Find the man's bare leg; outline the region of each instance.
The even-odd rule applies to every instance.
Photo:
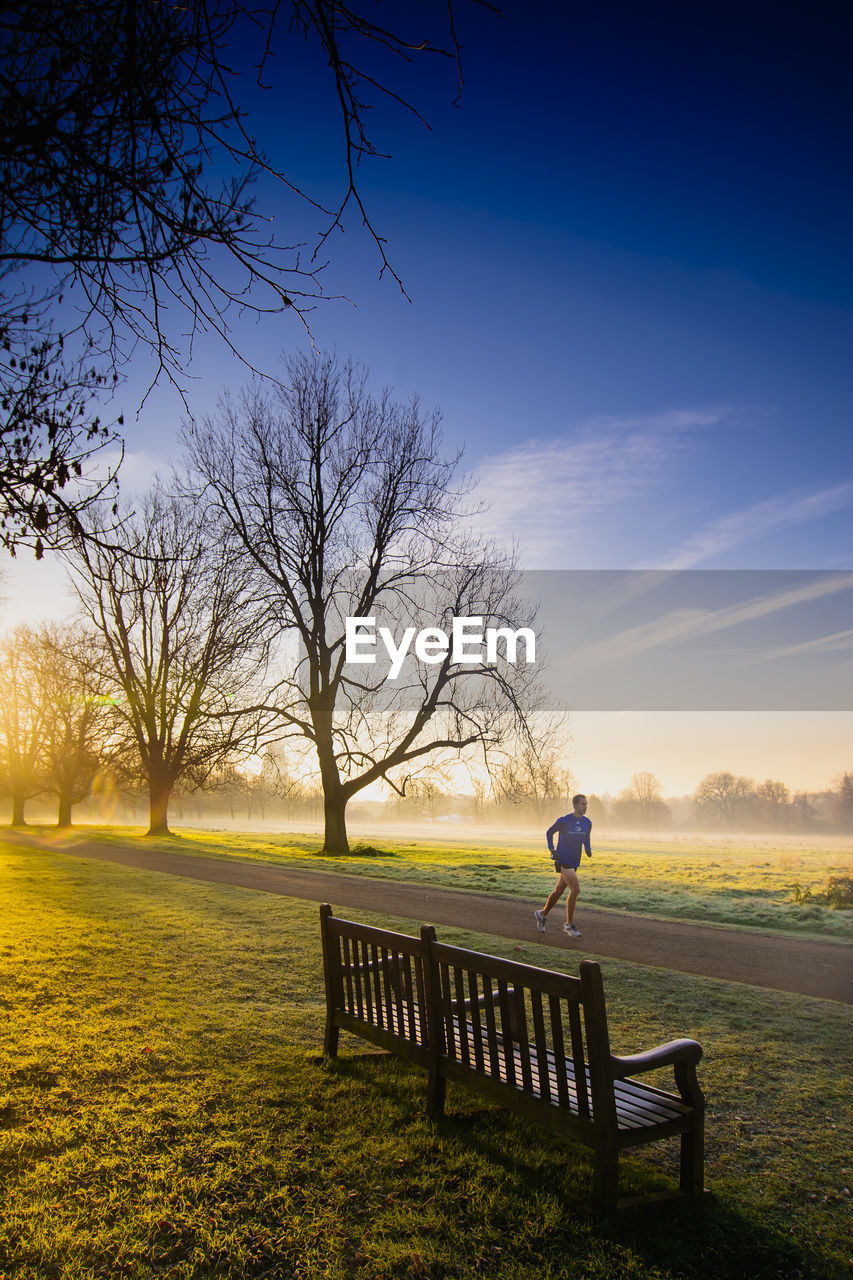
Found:
[[[543,915],[546,916],[557,904],[568,886],[564,878],[565,871],[561,871],[556,885],[548,899],[543,909]]]
[[[563,868],[561,874],[561,878],[565,880],[565,885],[569,890],[569,895],[566,904],[566,924],[573,924],[575,906],[580,892],[580,884],[576,871],[571,868]]]

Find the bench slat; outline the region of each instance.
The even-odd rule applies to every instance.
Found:
[[[367,1019],[371,1024],[375,1024],[370,985],[370,957],[368,951],[368,942],[364,939],[360,939],[361,966],[359,977]]]
[[[356,947],[353,941],[351,949],[351,941],[349,937],[343,935],[342,940],[344,955],[344,970],[347,989],[347,1006],[350,1011],[357,1009],[360,1016],[362,1015],[362,1006],[358,981],[353,982],[353,976],[354,968],[353,957]]]
[[[493,1000],[486,1000],[484,1007],[486,1026],[487,1066],[490,1076],[499,1079],[500,1075],[498,1056],[498,1040]]]
[[[420,1017],[420,1011],[427,1009],[427,995],[423,961],[420,957],[416,957],[414,961],[416,992],[417,1001],[414,1011]]]
[[[550,1101],[552,1097],[550,1072],[543,1072],[540,1078],[538,1062],[547,1059],[547,1045],[541,992],[534,989],[531,993],[531,1006],[536,1050],[535,1067],[538,1089],[544,1100]]]
[[[477,972],[497,980],[502,979],[509,985],[518,985],[537,988],[545,994],[554,994],[576,1002],[581,1000],[580,980],[572,976],[497,957],[436,942],[432,946],[432,959],[440,965],[459,965],[464,968],[476,968]]]
[[[527,1019],[525,992],[520,987],[514,987],[512,996],[513,1004],[512,1013],[516,1024],[513,1029],[514,1036],[518,1039],[521,1055],[522,1086],[525,1092],[533,1093],[531,1062],[531,1049]]]
[[[367,984],[369,989],[372,980],[373,989],[371,995],[374,1013],[374,1019],[377,1025],[381,1027],[384,1025],[383,1018],[383,1000],[381,986],[381,974],[378,949],[376,943],[371,943],[368,947],[371,968],[367,978]]]
[[[439,971],[444,1040],[447,1052],[452,1056],[456,1056],[455,1028],[451,1008],[452,994],[451,996],[449,971],[446,966],[441,966]]]
[[[500,1030],[499,1049],[503,1049],[503,1068],[501,1072],[501,1079],[506,1078],[511,1085],[515,1086],[516,1082],[515,1063],[515,1056],[512,1043],[511,1020],[506,981],[498,980],[498,989],[500,1016]]]
[[[553,1040],[553,1056],[555,1063],[554,1077],[557,1089],[557,1098],[559,1105],[569,1108],[568,1072],[565,1051],[562,1017],[562,1004],[556,995],[550,994],[549,1003]]]
[[[579,1113],[584,1117],[589,1117],[591,1113],[588,1084],[589,1074],[586,1065],[583,1030],[582,1026],[580,1008],[578,1004],[570,1003],[568,1009],[572,1050],[572,1059],[578,1073],[578,1099]]]
[[[412,1021],[414,1014],[413,991],[414,987],[412,975],[412,961],[410,955],[403,955],[401,958],[401,981],[402,995],[405,999],[405,1008],[407,1017]]]
[[[390,1025],[391,1012],[393,1007],[393,997],[390,987],[389,955],[386,948],[380,946],[377,950],[377,971],[374,983],[378,1013],[384,1025]]]
[[[400,957],[395,953],[391,953],[385,948],[388,967],[386,971],[386,995],[389,1009],[393,1009],[399,1022],[403,1020],[403,976],[400,963]]]
[[[486,1039],[480,1020],[480,999],[476,972],[469,970],[467,974],[470,1005],[470,1016],[473,1032],[473,1048],[475,1065],[477,1070],[483,1074],[486,1070],[485,1065],[484,1046]]]
[[[462,970],[457,965],[453,970],[453,978],[455,994],[454,1019],[458,1027],[459,1020],[464,1019],[465,1007],[465,996]],[[462,1036],[459,1041],[461,1052],[466,1065],[470,1065],[470,1052],[468,1036]]]

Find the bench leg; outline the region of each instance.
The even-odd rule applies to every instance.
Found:
[[[593,1207],[600,1212],[607,1212],[616,1208],[618,1194],[618,1154],[603,1148],[597,1148],[594,1154]]]
[[[445,1079],[434,1070],[430,1068],[428,1086],[427,1113],[430,1119],[434,1120],[441,1119],[444,1114],[446,1083]]]
[[[704,1187],[704,1130],[703,1117],[698,1115],[692,1131],[682,1134],[681,1139],[680,1170],[680,1189],[682,1193],[688,1194],[701,1195]]]
[[[327,1018],[324,1037],[323,1052],[324,1056],[331,1058],[336,1058],[338,1049],[339,1033],[339,1028],[334,1024],[330,1018]]]

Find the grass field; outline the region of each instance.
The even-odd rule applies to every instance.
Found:
[[[594,842],[594,859],[581,861],[582,903],[668,917],[743,926],[853,941],[853,907],[840,909],[820,900],[829,876],[853,876],[853,843],[836,840],[797,845],[767,838],[740,844],[709,837],[672,840],[638,839]],[[246,858],[308,869],[340,869],[350,873],[537,900],[554,885],[551,864],[544,846],[507,840],[495,845],[473,841],[381,840],[366,851],[354,840],[354,853],[344,860],[321,854],[318,836],[248,834],[188,829],[161,847],[205,856]],[[141,828],[79,827],[78,836],[121,842],[141,834]],[[160,841],[145,841],[146,847],[158,847]]]
[[[708,1181],[714,1200],[596,1222],[584,1211],[592,1172],[586,1149],[558,1142],[500,1109],[486,1108],[451,1085],[448,1118],[437,1127],[426,1122],[424,1073],[373,1055],[344,1035],[339,1065],[317,1063],[324,1014],[317,909],[294,900],[134,871],[7,845],[0,846],[0,1012],[6,1031],[0,1051],[0,1173],[4,1205],[0,1238],[2,1280],[146,1280],[152,1276],[386,1280],[503,1277],[601,1280],[842,1279],[851,1269],[850,1009],[845,1006],[672,974],[663,997],[655,970],[613,962],[604,966],[614,1051],[627,1053],[681,1033],[706,1045],[700,1073],[709,1095]],[[627,1193],[670,1185],[677,1145],[659,1144],[621,1163]],[[548,965],[571,962],[560,953],[444,928],[442,938]]]

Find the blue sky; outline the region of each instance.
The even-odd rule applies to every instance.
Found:
[[[466,87],[456,108],[452,68],[437,61],[413,75],[413,93],[433,126],[429,133],[402,110],[376,109],[376,141],[393,159],[370,161],[363,170],[363,195],[411,300],[379,273],[376,251],[355,218],[328,245],[327,291],[353,300],[323,303],[311,314],[312,341],[365,362],[377,382],[442,408],[448,447],[460,446],[490,508],[480,522],[489,536],[516,541],[525,568],[842,569],[853,567],[853,518],[851,179],[851,14],[835,4],[784,5],[746,1],[735,5],[506,4],[503,19],[468,3],[458,8]],[[258,99],[251,125],[298,183],[331,202],[340,183],[339,150],[324,68],[298,47],[279,92]],[[127,432],[129,489],[174,453],[181,407],[166,389],[154,393]],[[189,395],[194,414],[209,411],[224,383],[239,384],[246,375],[211,339],[198,346]],[[236,331],[257,365],[274,370],[277,351],[309,341],[291,315]],[[43,602],[55,588],[50,569],[28,565],[7,580],[8,616],[28,609],[33,585]],[[319,225],[313,216],[260,186],[259,204],[294,240]],[[851,724],[825,720],[834,755]],[[755,770],[778,731],[756,737]],[[819,728],[803,744],[803,760],[820,749]],[[635,768],[650,768],[640,728]],[[143,385],[144,367],[133,369],[127,399]]]
[[[394,156],[365,166],[367,202],[412,301],[404,300],[389,277],[377,282],[378,259],[357,224],[331,241],[327,288],[357,302],[324,304],[311,317],[314,340],[365,361],[378,381],[442,407],[449,444],[464,443],[466,464],[481,476],[483,497],[494,502],[488,532],[505,535],[508,514],[525,563],[555,567],[845,567],[851,563],[853,488],[851,326],[853,194],[847,145],[853,132],[849,70],[851,24],[830,8],[747,4],[708,8],[662,4],[640,13],[632,6],[509,5],[502,20],[471,5],[462,7],[465,87],[459,108],[448,106],[453,81],[439,63],[422,88],[431,134],[399,111],[378,118],[378,142]],[[294,178],[330,200],[336,141],[320,67],[311,65],[291,82],[291,109],[300,124]],[[270,365],[279,347],[301,341],[286,318],[258,329],[251,350]],[[209,376],[195,402],[206,403],[215,387]]]

